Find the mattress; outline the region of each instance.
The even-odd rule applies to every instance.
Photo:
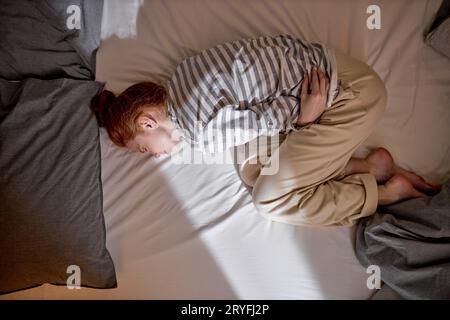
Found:
[[[356,259],[354,249],[354,229],[345,227],[308,228],[267,221],[259,215],[252,203],[250,195],[240,180],[232,164],[193,165],[175,163],[168,157],[153,158],[147,155],[135,154],[113,146],[103,129],[101,133],[103,194],[108,246],[116,267],[118,288],[106,290],[83,288],[76,290],[47,285],[2,297],[8,299],[329,299],[368,299],[375,293],[366,286],[369,275]],[[106,88],[119,93],[130,85],[143,80],[161,81],[168,78],[181,60],[201,50],[227,41],[263,35],[291,34],[341,50],[371,65],[385,82],[388,92],[388,107],[376,130],[356,152],[355,156],[364,156],[372,147],[383,146],[390,150],[397,163],[407,169],[415,171],[435,183],[441,183],[450,177],[450,61],[423,44],[423,34],[430,25],[441,0],[420,0],[376,1],[381,10],[381,29],[370,30],[366,27],[367,7],[374,1],[291,1],[287,0],[211,1],[198,0],[142,1],[105,0],[102,24],[102,43],[97,53],[97,80],[106,83]]]

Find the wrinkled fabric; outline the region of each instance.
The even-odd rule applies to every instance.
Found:
[[[438,194],[431,197],[412,199],[396,204],[379,208],[376,214],[361,221],[357,228],[356,243],[356,249],[357,257],[364,266],[373,265],[379,265],[381,272],[381,279],[404,298],[409,299],[450,299],[450,180],[448,180]]]

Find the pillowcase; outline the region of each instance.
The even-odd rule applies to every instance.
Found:
[[[100,288],[113,288],[117,286],[114,265],[105,243],[105,227],[102,209],[102,194],[99,131],[95,117],[89,108],[91,98],[101,91],[103,85],[97,82],[68,79],[43,80],[29,79],[13,82],[0,79],[0,293],[7,293],[48,283],[65,285],[71,275],[79,276],[81,286]],[[77,268],[81,272],[74,273]]]
[[[3,0],[0,9],[0,78],[11,80],[18,80],[30,77],[45,79],[52,79],[66,77],[78,79],[95,79],[95,53],[100,43],[100,35],[103,0],[97,0],[32,0]]]

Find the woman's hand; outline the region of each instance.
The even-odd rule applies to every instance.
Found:
[[[318,71],[316,67],[313,67],[311,74],[311,81],[306,73],[303,80],[300,97],[301,101],[301,107],[300,114],[297,121],[297,124],[302,126],[315,121],[322,114],[326,107],[327,97],[328,96],[329,80],[327,76],[322,71]]]

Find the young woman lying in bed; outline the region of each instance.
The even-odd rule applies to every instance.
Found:
[[[352,154],[370,134],[383,114],[387,100],[385,86],[373,69],[364,63],[337,51],[333,51],[318,43],[310,43],[285,35],[241,40],[217,46],[185,60],[178,66],[165,87],[151,82],[134,84],[117,97],[105,90],[93,100],[92,106],[100,125],[105,127],[115,145],[157,156],[170,153],[182,138],[205,152],[223,151],[231,147],[243,144],[261,135],[287,134],[279,149],[279,171],[273,175],[258,175],[251,181],[246,181],[252,188],[252,197],[260,213],[271,220],[293,224],[314,226],[351,225],[359,218],[373,214],[378,205],[385,205],[439,190],[440,186],[429,184],[421,177],[396,166],[389,152],[383,148],[374,149],[365,159],[351,158]]]

